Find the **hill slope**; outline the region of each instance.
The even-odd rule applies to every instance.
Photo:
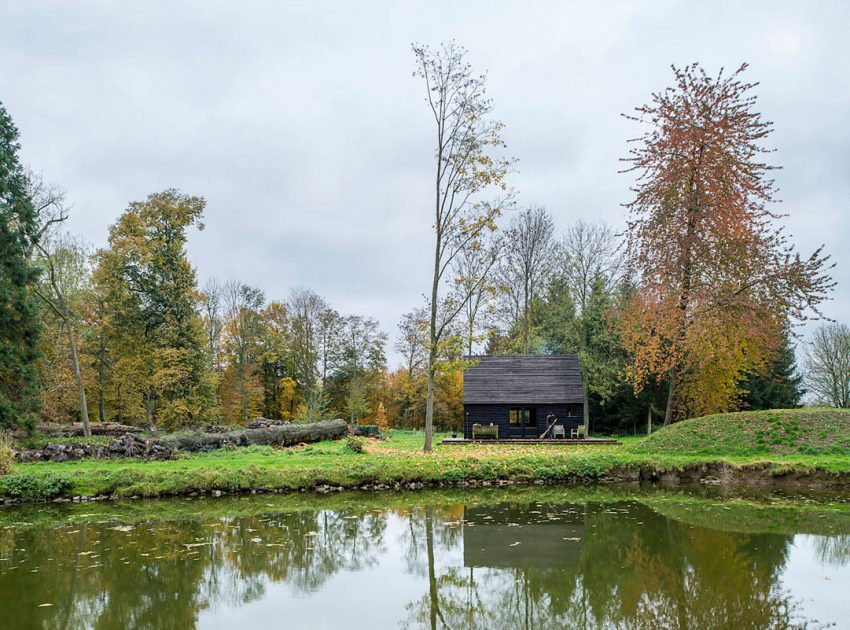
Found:
[[[649,453],[687,453],[736,456],[741,455],[776,454],[781,455],[818,455],[823,454],[850,455],[850,411],[831,408],[804,408],[800,409],[757,411],[718,414],[691,419],[673,424],[658,431],[643,441],[638,450]]]

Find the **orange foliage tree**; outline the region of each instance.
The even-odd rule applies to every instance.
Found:
[[[754,84],[741,80],[746,64],[730,75],[709,76],[697,63],[680,69],[674,67],[675,85],[653,95],[650,104],[637,108],[636,115],[626,117],[650,127],[630,152],[628,172],[637,172],[635,197],[628,207],[627,253],[639,287],[624,312],[621,334],[632,359],[626,374],[638,392],[652,375],[669,385],[665,424],[676,414],[701,414],[733,408],[740,393],[739,382],[750,372],[759,369],[782,342],[782,330],[789,320],[803,320],[809,308],[817,315],[817,307],[834,284],[828,274],[827,259],[819,249],[807,258],[800,258],[775,220],[781,217],[769,208],[775,200],[775,185],[769,174],[775,167],[765,163],[763,142],[773,128],[755,109]]]

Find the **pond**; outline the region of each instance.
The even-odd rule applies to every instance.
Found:
[[[28,506],[0,509],[0,628],[234,628],[277,627],[298,628],[731,628],[850,627],[850,504],[844,494],[794,494],[709,488],[677,489],[535,487],[415,493],[349,493],[321,496],[301,495]]]

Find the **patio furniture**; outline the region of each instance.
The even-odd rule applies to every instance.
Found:
[[[584,425],[580,425],[577,427],[571,428],[570,435],[572,439],[586,439],[586,433]]]
[[[498,439],[498,426],[493,424],[485,425],[476,423],[472,425],[472,438],[475,439],[485,438],[490,439]]]
[[[565,427],[561,425],[555,425],[552,430],[552,438],[566,438],[566,434]]]

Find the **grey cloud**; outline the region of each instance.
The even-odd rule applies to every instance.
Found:
[[[637,127],[620,117],[670,83],[669,65],[698,60],[711,69],[751,62],[750,79],[759,82],[760,110],[777,125],[772,139],[788,224],[804,254],[824,243],[836,259],[839,287],[825,314],[850,321],[848,225],[850,76],[843,64],[850,54],[846,33],[850,8],[843,2],[654,2],[544,3],[215,2],[75,3],[10,1],[0,14],[0,96],[21,129],[25,160],[66,189],[75,209],[71,228],[102,245],[109,227],[129,201],[171,185],[207,197],[206,231],[192,235],[188,251],[201,276],[235,276],[263,288],[270,298],[284,298],[293,285],[309,285],[342,311],[372,314],[391,334],[401,313],[419,303],[428,283],[433,132],[421,87],[412,77],[411,41],[436,42],[454,37],[467,47],[474,67],[489,71],[489,87],[512,154],[520,159],[513,181],[521,202],[546,204],[561,228],[577,218],[601,218],[622,227],[631,178],[617,172]]]

